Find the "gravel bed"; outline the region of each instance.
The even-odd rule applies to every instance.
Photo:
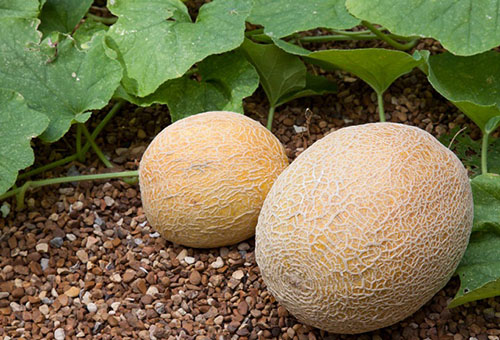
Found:
[[[187,248],[165,241],[148,224],[142,209],[138,185],[115,180],[52,186],[27,194],[27,209],[19,213],[13,212],[5,219],[0,219],[0,334],[3,339],[248,339],[409,339],[498,340],[500,336],[500,298],[492,298],[451,309],[445,307],[459,287],[456,277],[428,303],[411,317],[395,325],[369,333],[351,336],[330,334],[301,324],[276,302],[266,289],[254,259],[254,240],[250,239],[235,246],[209,250]],[[291,160],[317,140],[331,131],[349,125],[377,121],[375,95],[367,85],[346,73],[336,72],[327,76],[339,81],[339,92],[333,95],[296,100],[277,109],[273,131],[283,143]],[[479,138],[479,130],[453,106],[441,98],[428,84],[423,74],[418,69],[396,81],[384,96],[388,120],[418,126],[439,137],[456,126],[465,127],[474,138]],[[149,142],[170,121],[165,107],[155,106],[144,109],[127,105],[97,140],[118,169],[136,169],[141,156]],[[69,135],[50,147],[36,141],[36,147],[43,158],[36,161],[43,164],[69,154],[73,138]],[[77,162],[46,173],[46,177],[109,171],[101,166],[93,155],[83,164]],[[264,122],[267,114],[267,102],[261,90],[244,103],[247,115]],[[96,113],[91,124],[95,125],[102,113]]]

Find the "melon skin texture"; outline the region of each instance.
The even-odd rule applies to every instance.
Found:
[[[340,129],[324,137],[305,151],[278,177],[263,205],[256,230],[256,260],[268,289],[276,299],[301,322],[334,333],[357,334],[391,325],[413,314],[449,281],[466,249],[472,227],[473,211],[472,193],[466,170],[456,156],[428,133],[415,127],[391,123],[373,123]]]
[[[149,145],[141,160],[139,168],[139,180],[143,207],[149,224],[169,241],[186,246],[200,248],[210,248],[234,244],[253,236],[261,206],[274,181],[289,163],[284,148],[276,137],[259,123],[241,114],[230,112],[205,112],[177,121],[160,132]]]

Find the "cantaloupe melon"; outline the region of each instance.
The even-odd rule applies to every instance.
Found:
[[[454,272],[467,246],[472,224],[473,208],[471,189],[466,171],[457,157],[428,133],[415,127],[391,123],[375,123],[340,129],[328,135],[303,152],[277,179],[263,205],[256,231],[256,259],[267,287],[277,300],[299,320],[307,324],[335,333],[360,333],[391,325],[409,316],[417,310],[445,285]]]
[[[139,179],[142,202],[147,219],[153,228],[169,241],[191,247],[206,248],[223,246],[237,243],[254,235],[258,215],[263,202],[275,179],[289,163],[283,147],[274,135],[257,122],[241,114],[230,112],[206,112],[180,120],[168,126],[154,138],[142,157],[139,168]]]

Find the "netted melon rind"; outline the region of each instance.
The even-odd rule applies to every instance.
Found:
[[[274,135],[257,122],[241,114],[230,112],[206,112],[180,120],[170,125],[158,134],[148,147],[142,158],[139,169],[139,180],[144,211],[151,226],[169,241],[191,247],[208,248],[234,244],[253,236],[259,212],[266,195],[277,177],[289,163],[283,147]]]
[[[465,251],[472,226],[473,206],[471,189],[466,171],[457,157],[428,133],[415,127],[391,123],[375,123],[344,128],[330,134],[307,149],[279,176],[264,202],[256,230],[256,259],[268,289],[280,303],[302,322],[331,332],[355,334],[389,326],[411,315],[444,286],[452,275]]]

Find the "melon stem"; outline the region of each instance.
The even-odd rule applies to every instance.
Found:
[[[488,172],[487,160],[487,156],[488,142],[489,134],[483,132],[482,140],[481,157],[481,168],[482,174],[487,174]]]
[[[275,107],[272,105],[271,105],[268,113],[267,128],[270,131],[272,131],[272,125],[274,117]]]
[[[377,99],[379,112],[380,122],[385,122],[386,120],[384,108],[383,97],[383,93],[378,93],[377,91]]]
[[[17,209],[24,209],[24,198],[26,190],[50,185],[74,182],[83,181],[108,179],[117,178],[138,177],[138,170],[133,170],[131,171],[127,171],[111,173],[107,173],[84,175],[62,177],[45,179],[33,181],[26,181],[22,186],[15,189],[11,190],[4,194],[0,196],[0,200],[2,200],[16,195],[17,205]]]

